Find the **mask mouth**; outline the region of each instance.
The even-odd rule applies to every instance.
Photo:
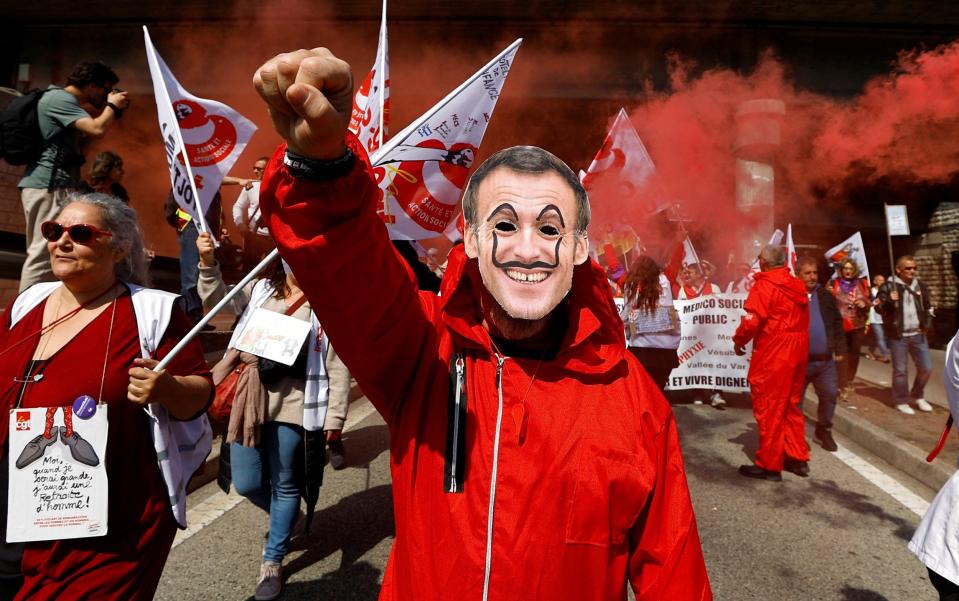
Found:
[[[541,283],[547,279],[551,274],[551,272],[541,271],[526,271],[513,268],[506,268],[503,271],[510,280],[520,283],[530,285]]]

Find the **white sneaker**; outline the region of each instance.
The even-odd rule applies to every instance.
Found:
[[[923,398],[919,398],[915,400],[917,408],[921,411],[926,412],[932,412],[933,408],[930,403],[929,403]]]
[[[710,399],[710,403],[712,407],[720,409],[724,409],[726,405],[726,402],[720,394],[721,393],[716,392],[711,395]]]
[[[703,403],[703,401],[702,400],[697,398],[693,402],[694,405],[702,405]]]
[[[915,411],[907,404],[903,403],[904,404],[897,404],[896,409],[902,413],[908,415],[915,415]]]

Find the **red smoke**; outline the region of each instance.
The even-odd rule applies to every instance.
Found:
[[[620,103],[625,105],[657,168],[658,180],[648,193],[681,205],[693,228],[727,234],[742,227],[735,206],[736,107],[743,101],[768,98],[784,101],[787,112],[781,120],[781,143],[775,153],[777,222],[789,217],[780,208],[819,206],[840,201],[844,183],[853,175],[871,180],[894,174],[904,180],[942,182],[953,172],[959,143],[959,96],[956,92],[959,48],[955,43],[929,52],[900,55],[891,75],[873,80],[855,101],[841,102],[795,88],[785,66],[769,54],[749,75],[719,68],[699,73],[695,64],[669,56],[670,87],[666,92],[636,84],[662,60],[659,54],[612,61],[597,49],[604,43],[602,30],[557,23],[531,31],[527,23],[505,23],[476,32],[476,24],[405,18],[389,23],[391,75],[391,132],[397,132],[517,37],[525,36],[477,160],[500,148],[517,144],[539,144],[566,159],[574,170],[587,167]],[[272,2],[262,5],[273,19],[255,19],[247,15],[206,23],[195,21],[150,27],[155,45],[183,86],[196,95],[226,102],[255,122],[260,129],[232,172],[246,177],[256,157],[272,152],[279,140],[250,82],[255,68],[272,55],[300,47],[327,46],[351,64],[359,82],[373,63],[380,15],[361,22],[340,23],[318,3]],[[127,64],[115,64],[122,86],[135,94],[133,107],[115,132],[111,131],[97,146],[119,151],[127,163],[127,186],[144,223],[157,223],[169,185],[140,34],[138,30],[129,37],[134,49]],[[651,219],[629,199],[593,193],[594,211],[628,223],[647,237]],[[174,232],[162,225],[148,228],[149,242],[163,254],[177,255]],[[628,99],[599,98],[597,90],[630,90]],[[224,205],[228,211],[238,190],[224,187]]]
[[[631,109],[631,119],[656,164],[658,179],[648,192],[681,206],[683,214],[694,220],[690,228],[711,237],[727,238],[750,223],[735,208],[736,173],[737,109],[745,101],[774,98],[785,103],[785,115],[780,119],[781,141],[777,148],[766,150],[775,168],[775,193],[777,204],[777,226],[813,207],[837,210],[850,179],[868,185],[888,176],[905,183],[946,183],[957,170],[959,153],[959,41],[925,52],[903,52],[889,75],[872,79],[858,98],[845,102],[797,89],[791,81],[785,66],[770,54],[765,55],[751,74],[743,75],[727,69],[708,70],[697,76],[690,75],[696,66],[676,57],[670,57],[670,91],[648,93],[647,98]],[[630,199],[607,197],[593,193],[593,205],[610,205],[598,209],[598,216],[619,215],[641,228],[650,218]],[[724,259],[718,252],[711,256]]]

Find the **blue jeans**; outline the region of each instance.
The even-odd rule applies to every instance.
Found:
[[[269,532],[263,554],[264,561],[281,563],[288,551],[289,541],[299,507],[301,491],[299,476],[302,472],[303,452],[303,429],[299,426],[277,422],[267,422],[261,426],[260,444],[254,448],[232,443],[230,449],[233,484],[238,494],[242,495],[269,514],[270,522]]]
[[[873,323],[870,325],[871,337],[870,351],[876,356],[883,357],[888,357],[890,352],[887,346],[882,323]]]
[[[805,390],[811,382],[813,386],[819,401],[817,415],[817,426],[831,428],[837,401],[838,376],[837,365],[833,359],[826,361],[808,361],[803,398],[805,397]]]
[[[199,232],[194,224],[190,222],[183,231],[178,233],[178,240],[180,251],[180,290],[182,306],[185,312],[195,319],[202,317],[202,304],[197,291],[197,287],[199,272],[198,264],[199,260],[199,252],[196,245]]]
[[[893,384],[892,388],[893,400],[895,404],[907,404],[912,399],[924,398],[924,388],[931,375],[932,369],[932,363],[927,340],[925,334],[920,334],[896,339],[890,338],[888,342],[891,350],[893,374]],[[918,370],[910,392],[908,385],[907,354],[911,357]]]

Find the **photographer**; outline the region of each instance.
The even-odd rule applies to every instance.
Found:
[[[43,222],[54,219],[63,207],[67,197],[80,184],[80,167],[85,161],[81,149],[84,138],[96,138],[104,135],[115,120],[121,117],[129,102],[125,91],[114,89],[119,80],[118,76],[103,62],[84,62],[76,65],[63,88],[51,85],[40,99],[37,108],[39,128],[45,142],[42,152],[35,162],[28,164],[24,176],[18,184],[26,221],[26,234],[27,255],[22,268],[19,289],[23,291],[34,283],[53,280],[46,243],[38,229]],[[101,111],[96,117],[90,115],[81,105],[89,105]]]

